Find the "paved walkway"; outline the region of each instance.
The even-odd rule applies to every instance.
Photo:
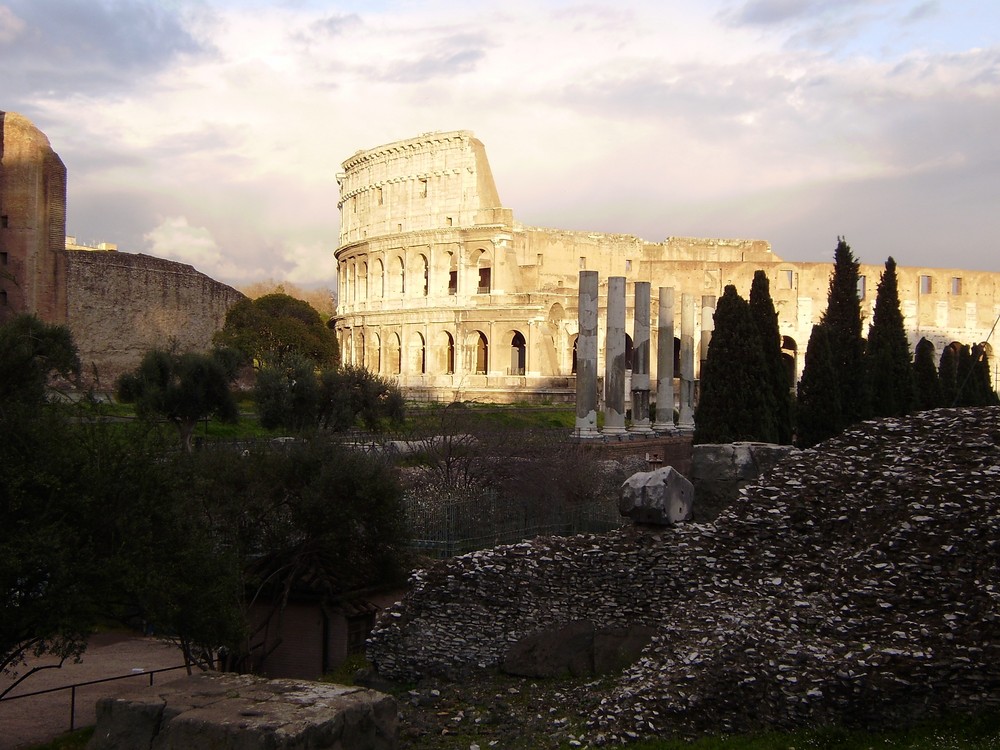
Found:
[[[17,695],[92,680],[131,674],[139,669],[146,671],[184,664],[182,654],[177,647],[149,637],[138,637],[130,633],[110,633],[93,636],[80,664],[67,663],[60,669],[44,670],[25,680],[11,695]],[[0,750],[14,750],[46,742],[69,730],[70,722],[71,690],[66,690],[0,703]],[[75,724],[78,729],[96,723],[95,706],[97,698],[115,694],[124,687],[149,683],[149,675],[137,675],[133,678],[79,688],[76,692]],[[156,683],[165,682],[184,676],[183,669],[153,676]],[[8,677],[0,675],[0,691],[13,681]],[[32,661],[36,664],[54,663],[51,658]]]

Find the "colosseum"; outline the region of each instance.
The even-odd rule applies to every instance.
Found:
[[[657,320],[657,287],[674,287],[678,321],[682,294],[696,295],[703,313],[696,318],[695,341],[711,328],[711,307],[726,285],[733,284],[746,297],[755,270],[766,270],[778,313],[783,352],[791,372],[800,376],[809,333],[825,307],[832,264],[783,261],[765,240],[670,237],[657,243],[633,236],[524,226],[502,205],[483,144],[468,130],[427,134],[359,152],[344,161],[339,175],[341,223],[337,257],[339,276],[338,310],[333,323],[339,335],[343,360],[395,378],[407,394],[413,398],[500,401],[573,399],[576,362],[578,271],[595,269],[599,274],[599,340],[604,339],[608,277],[624,276],[627,284],[627,330],[632,331],[634,282],[650,282],[653,292],[651,319]],[[1000,314],[1000,273],[900,266],[898,272],[901,304],[911,345],[926,336],[939,349],[951,342],[986,342]],[[861,265],[859,291],[865,316],[870,321],[882,265]],[[656,356],[652,356],[650,377],[656,383]],[[656,352],[660,343],[654,326],[651,345]],[[994,385],[998,382],[997,359],[992,357]],[[602,345],[597,371],[604,370]],[[837,238],[831,238],[831,260]]]

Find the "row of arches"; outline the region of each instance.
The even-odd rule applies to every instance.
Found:
[[[341,300],[352,303],[376,299],[466,294],[490,294],[494,284],[491,253],[482,247],[466,253],[446,251],[437,254],[437,261],[433,263],[428,253],[419,252],[408,257],[402,252],[391,253],[385,258],[354,258],[343,261],[339,270],[341,280]]]
[[[446,330],[430,334],[415,330],[407,330],[404,341],[399,331],[381,331],[376,329],[361,328],[343,331],[342,349],[349,362],[387,376],[408,375],[452,375],[459,373],[486,375],[494,372],[521,377],[527,374],[529,364],[528,342],[521,330],[511,329],[498,338],[495,348],[486,332],[477,328],[460,335]],[[787,369],[790,384],[796,383],[798,362],[797,344],[792,337],[782,336],[781,355]],[[577,335],[571,335],[567,342],[571,358],[569,370],[574,376],[577,372]],[[680,339],[674,336],[672,349],[674,378],[680,374]],[[632,370],[632,337],[626,334],[625,349],[626,370]]]
[[[407,333],[405,350],[399,332],[393,331],[382,334],[375,330],[347,332],[348,339],[342,350],[349,353],[351,363],[381,374],[392,376],[398,375],[455,374],[458,370],[460,351],[454,335],[448,331],[438,332],[429,343],[422,332],[414,331]],[[471,374],[488,374],[494,364],[505,369],[508,375],[525,375],[527,363],[527,343],[523,334],[516,330],[509,331],[502,339],[509,359],[492,364],[489,338],[485,332],[477,329],[466,333],[463,343],[467,358],[462,369]]]

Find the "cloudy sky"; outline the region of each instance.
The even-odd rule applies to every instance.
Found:
[[[1000,271],[1000,3],[993,0],[467,0],[0,0],[0,109],[23,113],[45,132],[69,169],[68,232],[87,242],[116,241],[121,249],[183,260],[229,284],[279,278],[308,286],[332,286],[338,229],[336,172],[354,151],[434,130],[470,129],[485,143],[503,203],[528,225],[629,233],[651,240],[684,235],[767,239],[788,260],[830,261],[838,236],[844,234],[861,260]]]

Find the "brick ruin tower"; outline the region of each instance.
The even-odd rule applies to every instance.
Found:
[[[0,323],[19,313],[33,313],[45,322],[59,324],[67,323],[67,263],[65,247],[67,173],[64,164],[51,147],[48,138],[27,119],[15,113],[0,111]]]

